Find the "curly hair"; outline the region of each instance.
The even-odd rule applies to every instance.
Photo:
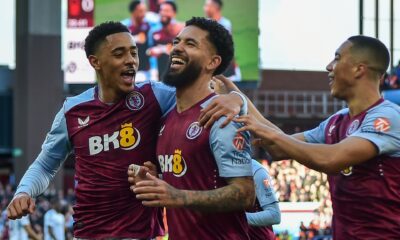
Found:
[[[220,24],[214,20],[201,17],[192,17],[192,19],[186,21],[186,26],[195,26],[199,28],[208,32],[208,39],[214,46],[216,48],[217,54],[221,56],[221,63],[216,69],[213,74],[216,75],[223,73],[227,67],[228,67],[232,60],[234,55],[234,46],[232,37],[228,30]]]
[[[87,58],[91,55],[94,55],[97,50],[97,49],[107,36],[112,34],[125,32],[129,33],[129,29],[124,25],[119,22],[109,21],[100,24],[96,26],[90,31],[88,35],[85,39],[85,45],[84,47]]]

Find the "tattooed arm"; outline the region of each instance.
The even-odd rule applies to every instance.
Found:
[[[252,206],[255,198],[254,185],[252,177],[247,177],[227,178],[228,185],[218,189],[203,191],[184,190],[176,189],[164,181],[148,174],[147,177],[148,180],[144,180],[137,183],[133,190],[136,195],[137,199],[142,200],[143,206],[153,207],[182,208],[186,208],[203,211],[212,211],[223,212],[239,210],[244,210]]]

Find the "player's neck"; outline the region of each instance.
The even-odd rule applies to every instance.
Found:
[[[199,79],[191,85],[187,87],[178,89],[176,91],[176,95],[177,111],[180,113],[188,109],[209,95],[214,92],[210,89],[209,85],[209,81]]]
[[[348,99],[346,101],[348,105],[350,114],[351,117],[355,116],[363,112],[377,102],[381,97],[378,88],[364,88],[357,91],[359,92],[356,91],[353,96]]]
[[[99,85],[98,92],[98,97],[100,101],[106,104],[111,104],[115,103],[119,100],[120,100],[122,96],[111,89],[104,89],[100,86]]]

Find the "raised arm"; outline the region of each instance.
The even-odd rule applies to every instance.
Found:
[[[48,134],[42,146],[42,150],[35,161],[32,164],[24,175],[17,189],[14,197],[7,209],[7,214],[10,219],[16,219],[33,212],[35,208],[35,201],[33,199],[45,191],[66,158],[70,151],[70,143],[69,143],[64,114],[62,108],[58,114],[57,114],[53,123],[51,131]]]

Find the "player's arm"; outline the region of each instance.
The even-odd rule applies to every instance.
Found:
[[[330,174],[335,174],[348,167],[359,164],[372,158],[378,154],[378,150],[372,142],[366,139],[358,137],[349,137],[336,144],[319,144],[307,143],[285,134],[270,127],[259,123],[249,116],[242,116],[237,119],[237,121],[246,124],[238,131],[249,131],[265,141],[271,142],[273,144],[284,151],[289,157],[312,169]]]
[[[44,192],[66,158],[70,151],[70,145],[67,134],[66,125],[63,109],[57,114],[53,123],[51,131],[48,134],[42,146],[42,151],[23,176],[14,196],[7,209],[7,214],[10,219],[16,219],[33,212],[35,208],[35,203],[34,198]]]
[[[226,178],[228,185],[224,187],[213,190],[205,191],[198,191],[182,190],[183,203],[183,207],[197,210],[206,211],[214,211],[223,212],[239,210],[244,210],[251,207],[254,202],[254,185],[253,181],[251,177],[236,177],[234,178]]]
[[[253,205],[254,195],[254,189],[252,177],[241,177],[226,179],[228,184],[229,185],[217,189],[204,191],[182,190],[175,188],[164,181],[153,176],[147,173],[147,179],[136,183],[136,184],[132,189],[135,194],[137,199],[142,200],[142,205],[149,207],[183,208],[186,208],[203,211],[215,211],[220,212],[240,210],[245,210]]]
[[[226,121],[221,124],[221,127],[225,127],[235,116],[239,114],[242,115],[247,113],[247,102],[246,97],[242,94],[234,91],[227,94],[222,94],[212,100],[210,104],[206,108],[202,109],[199,119],[200,124],[207,128],[212,126],[216,120],[223,116],[226,116]],[[169,87],[164,84],[159,82],[155,82],[151,81],[152,88],[155,95],[161,108],[162,114],[164,116],[176,105],[176,101],[175,97],[176,93],[175,88]]]
[[[258,110],[249,98],[243,94],[238,87],[229,79],[222,75],[219,75],[214,77],[212,81],[212,85],[215,91],[220,94],[225,94],[232,91],[239,92],[246,97],[247,101],[248,109],[248,115],[252,116],[255,120],[276,130],[276,131],[283,132],[280,128],[265,118]],[[273,160],[279,160],[286,159],[289,157],[284,150],[273,144],[272,143],[256,137],[253,141],[253,145],[264,148],[268,153],[272,156]],[[302,133],[298,133],[291,136],[301,141],[306,141]]]
[[[274,190],[273,191],[271,180],[266,169],[261,166],[258,167],[254,174],[254,181],[256,188],[256,195],[259,203],[263,210],[258,212],[246,212],[246,217],[249,225],[256,226],[269,226],[275,224],[279,224],[281,220],[281,215],[277,198],[276,198]],[[253,160],[253,166],[261,165],[258,163],[254,163],[255,160]]]

